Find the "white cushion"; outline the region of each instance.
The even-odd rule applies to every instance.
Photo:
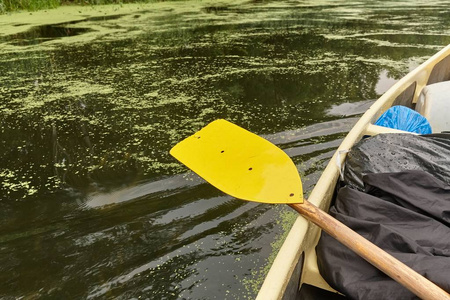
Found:
[[[450,131],[450,80],[438,83],[432,84],[425,87],[423,89],[416,104],[416,111],[428,119],[433,133],[439,133],[443,131]]]

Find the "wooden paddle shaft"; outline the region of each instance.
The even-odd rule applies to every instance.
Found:
[[[288,204],[302,215],[321,228],[330,235],[352,250],[360,256],[422,299],[430,299],[437,300],[450,299],[450,295],[445,291],[424,277],[360,235],[348,227],[321,210],[317,207],[305,199],[303,204]]]

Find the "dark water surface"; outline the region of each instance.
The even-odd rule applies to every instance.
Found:
[[[450,2],[408,1],[403,2],[291,1],[247,1],[216,5],[194,1],[166,4],[111,16],[88,18],[83,21],[37,26],[24,32],[0,35],[0,298],[42,298],[65,299],[76,298],[219,299],[254,298],[270,261],[295,215],[284,207],[242,202],[225,195],[205,183],[170,157],[168,151],[177,142],[216,118],[225,118],[269,139],[285,150],[293,159],[302,175],[306,193],[311,190],[335,149],[361,113],[391,85],[450,41]]]

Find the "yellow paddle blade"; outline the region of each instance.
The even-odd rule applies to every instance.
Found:
[[[207,181],[220,190],[234,197],[245,200],[268,203],[303,203],[302,187],[300,177],[294,164],[286,153],[268,141],[244,129],[225,120],[216,120],[193,135],[180,142],[171,149],[170,154]]]

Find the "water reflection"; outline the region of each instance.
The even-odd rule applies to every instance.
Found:
[[[449,41],[441,31],[449,24],[442,14],[448,7],[439,3],[401,4],[386,2],[320,2],[251,1],[215,7],[195,1],[159,4],[152,8],[80,21],[68,27],[85,28],[91,31],[42,43],[14,43],[4,38],[0,44],[0,219],[0,296],[14,298],[111,298],[126,299],[142,296],[155,299],[198,298],[253,298],[264,274],[264,267],[273,251],[271,244],[288,228],[293,216],[286,208],[238,201],[222,194],[185,169],[169,156],[168,151],[177,142],[216,118],[224,118],[260,134],[278,145],[292,157],[302,177],[305,192],[311,190],[337,146],[362,112],[393,83]]]
[[[30,30],[25,32],[12,35],[7,37],[7,39],[11,40],[10,44],[17,46],[21,46],[37,44],[56,39],[57,38],[74,36],[91,31],[91,29],[87,28],[67,27],[65,26],[49,25],[40,26],[34,27]]]

